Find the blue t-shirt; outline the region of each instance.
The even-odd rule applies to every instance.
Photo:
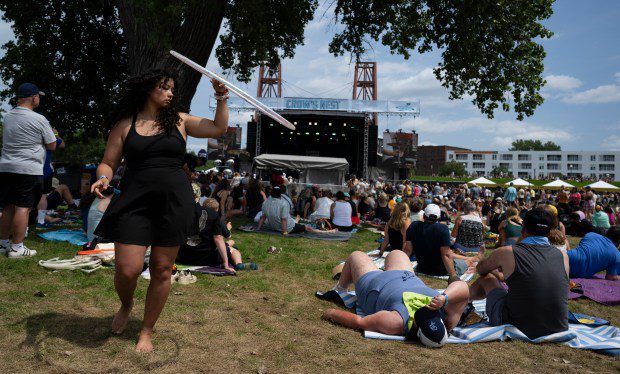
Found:
[[[611,240],[599,234],[591,232],[585,235],[577,247],[567,252],[569,258],[570,270],[570,278],[590,278],[595,274],[606,269],[607,275],[620,275],[620,252],[616,247]]]
[[[450,233],[447,225],[439,223],[432,223],[417,221],[410,224],[406,234],[406,240],[412,242],[413,248],[413,253],[416,257],[418,263],[417,270],[418,272],[430,275],[436,275],[443,276],[448,274],[442,260],[440,248],[451,245]]]
[[[504,196],[505,200],[509,202],[513,202],[516,200],[517,194],[517,189],[511,186],[507,188],[507,189]]]

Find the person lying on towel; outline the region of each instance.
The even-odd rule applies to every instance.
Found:
[[[353,313],[338,309],[327,309],[321,318],[349,328],[372,331],[392,335],[401,335],[413,340],[418,339],[425,345],[431,347],[440,347],[446,343],[450,331],[458,324],[469,297],[467,283],[460,281],[452,282],[444,293],[440,293],[424,284],[414,273],[410,259],[403,251],[394,250],[385,258],[385,271],[379,270],[368,255],[359,251],[353,252],[345,262],[339,281],[334,289],[320,296],[322,298],[342,301],[339,295],[346,294],[350,285],[355,284],[358,306],[366,316],[361,317]]]
[[[226,241],[231,235],[230,230],[230,223],[226,224],[219,215],[219,203],[214,198],[207,198],[204,202],[202,208],[197,204],[197,227],[198,235],[190,237],[185,244],[181,246],[176,260],[178,263],[187,265],[221,267],[235,273],[235,265],[242,262],[241,254],[238,249],[234,247],[234,243],[232,240]]]
[[[567,309],[569,284],[569,261],[567,255],[550,244],[547,237],[554,226],[554,217],[544,208],[538,207],[525,214],[520,242],[511,246],[500,247],[477,264],[477,270],[481,277],[470,286],[470,300],[481,300],[486,298],[486,312],[492,326],[512,324],[531,339],[563,331],[568,329]],[[496,270],[502,271],[508,290],[504,288],[496,276],[490,273]]]
[[[592,232],[586,234],[582,239],[577,247],[567,252],[570,264],[570,278],[590,278],[595,274],[602,271],[606,271],[605,279],[610,280],[620,280],[620,251],[618,248],[620,244],[620,226],[614,226],[607,230],[605,236]]]

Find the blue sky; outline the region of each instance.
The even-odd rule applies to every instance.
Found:
[[[555,141],[566,150],[620,150],[620,14],[620,0],[595,1],[560,0],[554,6],[554,15],[544,24],[555,33],[553,38],[541,41],[547,53],[544,75],[548,82],[542,93],[546,99],[532,117],[518,122],[514,113],[497,113],[494,120],[487,120],[469,100],[450,101],[446,91],[433,76],[432,70],[441,59],[437,52],[421,55],[414,54],[409,60],[390,54],[388,49],[377,43],[364,59],[378,62],[379,99],[400,100],[416,98],[421,101],[421,114],[419,118],[379,117],[380,133],[385,129],[415,129],[420,135],[420,144],[444,144],[484,150],[505,150],[515,138],[530,138]],[[299,46],[293,59],[283,61],[283,96],[309,96],[351,98],[354,66],[348,56],[337,58],[328,53],[327,46],[336,28],[330,10],[319,9],[313,21],[306,28],[305,45]],[[208,98],[212,91],[207,80],[202,79],[192,105],[192,114],[213,118],[213,114],[208,105]],[[249,114],[231,112],[231,125],[248,122]],[[12,38],[9,26],[0,23],[0,43]],[[213,55],[206,66],[217,72],[222,71]],[[256,93],[256,80],[240,86],[252,94]],[[190,148],[200,148],[205,144],[204,140],[190,139]],[[330,1],[320,0],[321,6]]]

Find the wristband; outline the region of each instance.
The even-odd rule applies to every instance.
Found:
[[[98,180],[104,179],[108,179],[109,178],[105,175],[103,175],[99,177]]]
[[[449,299],[448,295],[444,292],[442,292],[442,294],[445,298],[445,302],[443,307],[447,307],[449,303]]]

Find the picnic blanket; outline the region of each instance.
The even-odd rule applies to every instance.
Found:
[[[570,281],[580,285],[581,291],[576,293],[574,289],[569,292],[569,299],[576,299],[581,297],[585,297],[604,305],[611,306],[620,305],[620,281],[605,280],[603,276],[597,274],[591,279],[575,278]]]
[[[379,269],[383,270],[385,266],[385,257],[390,252],[384,252],[383,257],[376,257],[380,250],[373,250],[366,253],[372,258],[373,258],[373,262]],[[474,278],[475,272],[467,272],[459,277],[463,281],[468,282]],[[448,280],[449,276],[443,276],[429,275],[421,273],[415,273],[417,274],[424,275],[430,277],[441,279]],[[411,261],[414,271],[416,270],[417,266],[417,261]]]
[[[80,230],[76,230],[60,229],[62,230],[51,231],[43,233],[37,235],[47,240],[56,241],[66,241],[72,244],[76,245],[81,246],[88,242],[86,235]]]
[[[620,329],[614,326],[604,325],[595,322],[592,326],[576,323],[569,323],[569,330],[533,339],[530,339],[514,326],[509,324],[498,326],[492,326],[487,322],[481,322],[464,327],[455,327],[448,338],[447,344],[465,344],[495,341],[505,341],[509,339],[516,339],[536,344],[543,343],[561,343],[573,348],[594,350],[599,353],[615,356],[620,356]],[[364,331],[364,338],[405,341],[405,336],[388,335],[370,331]],[[340,294],[347,308],[355,307],[356,296],[354,290],[345,294]],[[486,300],[478,300],[473,302],[476,314],[486,317]],[[361,308],[356,308],[356,315],[365,316]],[[581,315],[575,315],[579,317],[588,317]],[[577,322],[574,318],[568,320]],[[590,317],[595,321],[595,317]]]
[[[345,241],[349,240],[355,231],[347,232],[339,231],[331,233],[315,233],[306,231],[302,233],[288,234],[287,237],[298,237],[310,239],[314,239],[332,241]],[[240,230],[246,232],[259,233],[264,234],[277,235],[281,236],[281,232],[277,231],[269,230],[262,228],[259,230],[257,230],[255,225],[250,225],[237,227]]]

